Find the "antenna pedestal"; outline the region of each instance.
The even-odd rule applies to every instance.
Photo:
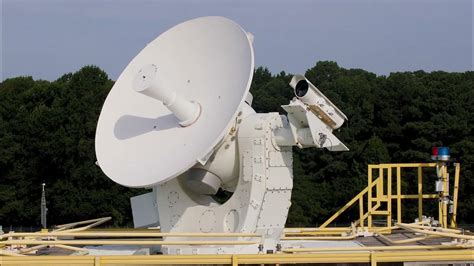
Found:
[[[179,233],[191,232],[200,233],[254,233],[263,237],[245,239],[229,236],[228,240],[233,241],[249,240],[259,242],[251,245],[204,246],[171,246],[163,245],[160,250],[165,254],[252,254],[259,253],[259,243],[265,252],[277,252],[277,247],[284,228],[291,202],[291,193],[293,185],[292,162],[292,147],[279,147],[275,145],[273,139],[272,126],[283,127],[282,120],[278,112],[268,114],[251,114],[243,119],[237,132],[237,155],[235,160],[239,160],[237,185],[233,194],[225,203],[217,203],[212,196],[201,193],[197,193],[184,184],[189,183],[187,173],[159,185],[153,188],[158,213],[160,218],[159,222],[162,232]],[[166,237],[165,241],[176,241],[184,239],[180,237]]]

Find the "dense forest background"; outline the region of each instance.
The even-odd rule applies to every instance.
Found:
[[[379,76],[361,69],[343,69],[333,62],[319,62],[305,73],[306,77],[324,93],[347,115],[349,120],[336,134],[349,148],[349,152],[331,152],[324,150],[295,148],[293,201],[287,226],[314,226],[321,223],[367,185],[367,164],[385,162],[429,162],[430,147],[437,145],[450,146],[453,158],[462,163],[459,211],[459,222],[473,224],[474,210],[474,113],[474,72],[456,73],[418,71],[414,72],[392,73],[388,76]],[[105,72],[95,66],[87,66],[74,73],[66,74],[54,81],[34,80],[30,77],[20,77],[4,80],[0,85],[0,225],[6,227],[12,225],[36,226],[40,224],[40,209],[41,183],[47,183],[48,219],[50,225],[112,215],[114,226],[132,226],[129,197],[143,193],[143,190],[124,188],[110,181],[95,164],[94,140],[96,125],[103,102],[114,83]],[[289,102],[293,95],[288,83],[292,75],[284,72],[275,75],[261,67],[255,70],[251,91],[254,97],[253,107],[259,112],[283,111],[280,106]],[[404,192],[414,191],[414,174],[407,173],[403,186]],[[433,172],[430,178],[425,178],[427,192],[434,189],[435,176]],[[341,217],[340,223],[348,222],[356,218],[354,210]],[[403,210],[407,216],[414,216],[414,205]],[[427,212],[434,210],[435,203],[426,207]]]

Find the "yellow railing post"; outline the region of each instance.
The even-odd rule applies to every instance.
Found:
[[[456,218],[457,212],[457,205],[458,197],[459,183],[460,165],[459,163],[455,163],[455,172],[453,194],[453,212],[451,218],[451,226],[449,227],[456,228],[457,226],[457,216]]]
[[[231,258],[232,262],[232,266],[237,266],[238,264],[238,259],[237,255],[234,254],[234,256],[233,254]]]
[[[422,186],[423,188],[422,179],[422,168],[420,165],[418,168],[418,218],[420,222],[422,221],[423,211],[423,197]]]
[[[379,202],[380,203],[383,197],[384,193],[384,169],[385,168],[381,167],[379,169],[379,174],[380,182],[377,186],[376,194],[377,198],[377,202]]]
[[[400,166],[397,166],[397,222],[400,223],[402,222],[402,212],[401,195],[401,170]]]
[[[447,164],[444,168],[443,175],[443,205],[442,203],[443,209],[443,227],[446,228],[448,227],[448,206],[449,202],[444,201],[449,199],[449,175],[447,169]]]
[[[390,228],[391,228],[392,224],[392,198],[391,200],[392,194],[392,167],[390,167],[388,168],[387,177],[387,209],[388,213],[387,218],[387,227]]]
[[[372,165],[369,165],[368,168],[368,188],[369,186],[368,195],[368,210],[367,225],[369,230],[371,229],[372,225],[372,216],[370,212],[373,206],[372,203],[372,187],[370,186],[372,183]]]
[[[439,222],[442,228],[447,228],[447,204],[444,203],[445,196],[447,195],[447,187],[446,183],[447,179],[447,165],[443,162],[441,162],[439,168],[440,166],[441,176],[441,181],[443,182],[443,186],[442,190],[444,190],[439,193],[439,203],[438,201],[439,212],[438,217],[439,215]]]
[[[439,216],[438,220],[441,226],[442,226],[442,201],[440,200],[438,200],[438,218]]]
[[[359,198],[359,214],[360,218],[359,219],[359,223],[360,227],[364,228],[364,200],[363,196]]]
[[[101,266],[101,257],[100,256],[96,256],[94,259],[94,266]]]
[[[370,254],[370,262],[371,266],[377,266],[377,262],[376,253],[377,252],[373,251]]]

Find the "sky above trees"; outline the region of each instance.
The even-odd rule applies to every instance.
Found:
[[[284,70],[291,73],[301,73],[321,60],[333,60],[348,68],[362,68],[380,75],[396,71],[433,70],[460,71],[473,70],[473,5],[471,0],[442,0],[428,1],[424,0],[376,1],[323,0],[317,1],[225,1],[212,0],[198,1],[109,1],[77,0],[73,1],[47,0],[40,1],[30,0],[16,1],[0,0],[2,31],[0,80],[21,75],[30,75],[36,78],[53,80],[65,72],[72,72],[88,64],[98,65],[115,80],[127,64],[145,45],[161,33],[176,24],[192,18],[210,15],[218,15],[231,18],[255,35],[256,65],[267,66],[274,73]]]

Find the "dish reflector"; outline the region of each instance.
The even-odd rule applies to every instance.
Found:
[[[223,17],[204,17],[185,22],[174,27],[159,36],[145,47],[129,64],[119,77],[106,99],[99,118],[96,134],[96,153],[99,166],[107,176],[119,184],[130,187],[145,187],[162,183],[184,172],[211,153],[215,147],[229,131],[235,117],[249,90],[254,68],[254,57],[252,45],[246,32],[236,23]],[[153,72],[155,67],[159,75],[159,87],[163,89],[150,96],[143,90],[149,87],[137,88],[137,73]],[[173,112],[161,100],[169,99],[170,93],[178,95],[182,104],[187,107]],[[200,109],[196,119],[184,124],[178,119],[180,112],[182,117],[187,117],[186,112],[190,110],[189,104],[198,104]]]

